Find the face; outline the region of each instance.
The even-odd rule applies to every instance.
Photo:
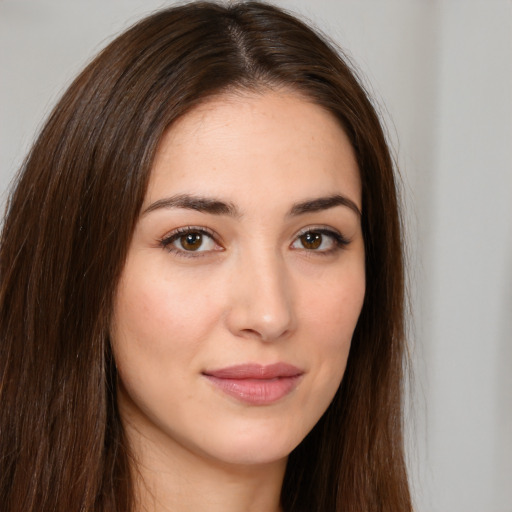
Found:
[[[298,95],[284,91],[222,96],[209,101],[174,123],[160,143],[146,195],[117,292],[111,331],[112,345],[120,379],[119,398],[120,413],[127,428],[170,453],[186,452],[189,456],[232,464],[260,464],[281,461],[302,441],[328,407],[342,379],[354,329],[362,306],[365,290],[364,249],[360,220],[361,186],[355,156],[348,140],[334,116]]]

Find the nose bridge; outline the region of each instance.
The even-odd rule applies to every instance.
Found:
[[[295,319],[290,278],[285,262],[281,254],[272,248],[259,246],[258,250],[253,250],[248,254],[240,254],[237,263],[237,269],[230,311],[230,327],[238,335],[256,337],[266,341],[276,340],[294,329]]]

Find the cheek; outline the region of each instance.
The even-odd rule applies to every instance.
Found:
[[[340,276],[333,277],[333,283],[342,283],[342,286],[335,286],[331,283],[324,286],[314,294],[310,294],[302,308],[305,321],[309,328],[309,339],[313,347],[310,353],[311,360],[315,362],[319,370],[318,374],[319,386],[329,388],[331,393],[334,394],[343,376],[354,330],[356,326],[363,304],[365,293],[365,281],[364,268],[356,268],[354,271]]]
[[[189,281],[181,287],[179,279],[175,279],[171,282],[161,277],[153,278],[147,275],[138,279],[136,275],[130,279],[122,280],[117,295],[114,318],[114,330],[116,338],[125,340],[123,344],[131,345],[145,352],[162,352],[161,356],[166,352],[179,350],[180,338],[188,337],[187,345],[189,349],[195,340],[202,337],[214,315],[214,307],[206,294],[197,293],[197,290],[191,290]]]
[[[308,362],[309,378],[301,396],[300,410],[304,412],[302,419],[304,432],[310,431],[327,409],[335,395],[343,378],[350,349],[353,332],[357,323],[364,299],[365,289],[364,271],[356,272],[343,276],[333,274],[331,283],[317,289],[315,293],[309,293],[307,298],[303,298],[302,307],[303,326],[307,329],[303,338],[303,359]],[[332,285],[332,283],[343,283],[344,287]]]
[[[157,423],[159,411],[171,410],[179,405],[176,400],[186,400],[186,387],[176,394],[169,393],[169,389],[177,389],[191,377],[187,370],[197,367],[202,345],[209,331],[214,316],[211,302],[206,294],[193,293],[187,285],[174,278],[172,284],[159,272],[157,276],[152,276],[151,270],[146,264],[142,272],[138,272],[134,265],[128,263],[117,291],[111,333],[112,348],[122,386],[125,391],[124,400],[126,412],[126,396]]]
[[[365,276],[363,268],[356,268],[355,271],[338,275],[334,275],[329,279],[324,280],[322,286],[318,286],[314,293],[304,294],[302,299],[303,304],[301,308],[303,317],[308,324],[322,334],[323,339],[335,345],[343,342],[351,337],[361,311],[365,294]]]
[[[146,259],[133,257],[127,263],[117,291],[111,333],[112,348],[119,375],[129,395],[141,406],[148,401],[160,404],[158,408],[166,409],[174,399],[168,389],[175,389],[191,379],[201,368],[204,350],[219,318],[219,298],[215,296],[215,283],[203,276],[190,277],[175,269],[172,275],[167,275],[166,266],[160,263],[151,265]],[[200,291],[197,286],[196,282],[201,282]]]

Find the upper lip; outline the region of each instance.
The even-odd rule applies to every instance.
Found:
[[[218,369],[203,371],[204,375],[222,379],[256,379],[263,380],[279,378],[294,377],[301,376],[304,372],[300,369],[293,365],[281,362],[265,365],[254,363],[235,365]]]

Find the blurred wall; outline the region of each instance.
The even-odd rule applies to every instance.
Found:
[[[420,0],[286,0],[275,2],[312,20],[344,48],[362,72],[389,129],[403,177],[407,220],[412,304],[411,349],[416,374],[409,394],[412,407],[408,415],[410,464],[418,512],[512,512],[512,175],[512,1],[503,0],[432,0],[428,2]],[[0,203],[4,202],[8,185],[49,109],[82,66],[116,34],[147,12],[171,3],[152,0],[60,0],[0,0]]]

